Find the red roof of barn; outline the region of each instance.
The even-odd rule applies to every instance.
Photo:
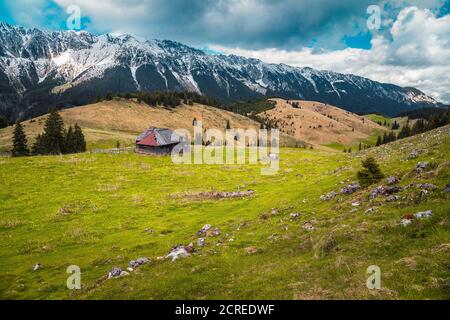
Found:
[[[148,146],[153,147],[169,145],[175,144],[179,143],[180,137],[172,132],[170,129],[162,128],[151,128],[139,136],[136,140],[136,144],[142,146]]]

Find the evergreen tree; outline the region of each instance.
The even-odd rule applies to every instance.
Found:
[[[376,143],[376,146],[380,146],[382,144],[382,140],[380,136],[379,135]]]
[[[50,113],[50,114],[46,121],[44,128],[43,141],[43,154],[61,154],[64,150],[64,124],[62,119],[59,113],[55,108]]]
[[[6,117],[1,115],[0,116],[0,129],[4,128],[8,126],[8,121]]]
[[[39,134],[38,135],[36,138],[36,140],[32,147],[32,154],[35,155],[45,154],[45,144],[43,135]]]
[[[76,139],[73,128],[71,125],[68,130],[65,132],[64,143],[64,153],[76,153]]]
[[[17,122],[14,129],[13,136],[13,146],[12,155],[13,157],[17,157],[28,156],[29,154],[29,150],[27,144],[27,140],[26,135],[24,131],[24,129],[21,123]]]
[[[228,120],[227,119],[226,128],[227,130],[231,129],[230,121]]]
[[[402,139],[410,136],[411,134],[411,130],[409,126],[409,119],[404,127],[402,127],[402,128],[398,135],[398,139]]]
[[[396,130],[399,129],[400,126],[398,122],[397,123],[396,119],[392,125],[392,130]]]
[[[357,175],[358,181],[360,182],[361,186],[366,187],[371,185],[379,181],[385,177],[381,171],[381,170],[373,157],[369,157],[362,161],[362,163],[363,169],[358,172]]]
[[[387,133],[385,131],[384,134],[382,141],[382,144],[385,144],[389,142],[388,139]]]
[[[360,152],[362,149],[362,144],[360,141],[358,149]]]
[[[81,128],[80,128],[78,124],[75,124],[74,129],[74,152],[85,152],[86,150],[86,143],[84,135]]]

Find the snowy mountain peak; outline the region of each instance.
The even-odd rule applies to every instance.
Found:
[[[194,91],[226,101],[233,101],[265,96],[277,96],[290,99],[314,100],[335,105],[357,113],[376,112],[393,115],[406,110],[427,106],[437,106],[437,102],[417,89],[379,83],[365,78],[328,71],[319,71],[308,67],[298,68],[283,64],[268,64],[258,60],[232,55],[208,55],[202,51],[171,40],[145,40],[126,34],[117,35],[111,34],[96,36],[84,31],[44,31],[37,29],[26,29],[0,22],[0,98],[4,101],[0,107],[0,112],[16,117],[20,114],[38,114],[46,111],[50,105],[69,106],[88,102],[111,91],[116,92],[147,90],[185,90]]]

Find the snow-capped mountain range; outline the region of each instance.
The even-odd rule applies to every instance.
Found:
[[[195,91],[228,102],[264,96],[311,100],[332,104],[354,112],[376,112],[388,115],[395,115],[403,111],[422,107],[439,106],[437,101],[414,88],[404,88],[390,84],[384,84],[357,76],[305,68],[292,67],[284,64],[268,64],[259,60],[230,55],[212,55],[173,41],[145,40],[128,35],[93,35],[87,32],[63,31],[51,32],[8,25],[0,22],[0,112],[12,118],[27,117],[44,113],[53,106],[66,107],[92,102],[96,97],[103,96],[108,92],[125,92],[167,90],[180,90]]]

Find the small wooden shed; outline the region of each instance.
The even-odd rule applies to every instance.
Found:
[[[180,142],[180,138],[178,135],[174,134],[172,130],[165,128],[156,128],[152,127],[137,137],[136,142],[136,147],[135,151],[140,154],[159,155],[170,155],[174,147]]]

